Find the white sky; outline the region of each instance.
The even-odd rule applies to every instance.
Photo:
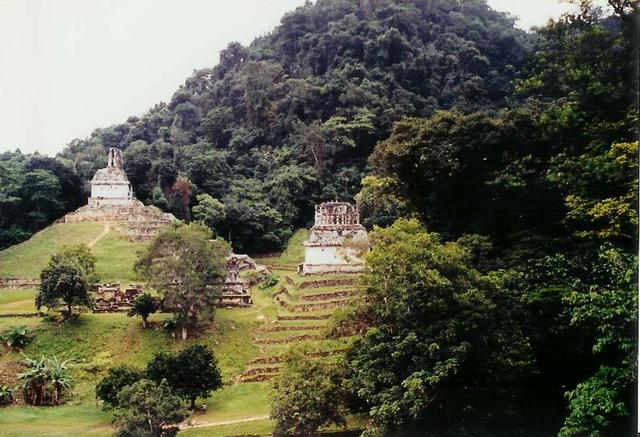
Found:
[[[285,13],[304,3],[302,0],[0,0],[0,152],[19,148],[24,152],[58,153],[71,139],[87,137],[93,129],[125,121],[128,116],[141,114],[160,101],[168,101],[173,93],[194,70],[215,65],[218,61],[218,54],[230,41],[238,41],[246,45],[254,38],[271,30]],[[493,8],[520,17],[519,26],[526,29],[541,24],[573,7],[558,0],[487,0]]]

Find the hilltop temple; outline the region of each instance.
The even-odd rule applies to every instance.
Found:
[[[71,213],[67,214],[61,221],[66,222],[81,222],[85,221],[106,222],[112,222],[124,233],[134,240],[145,241],[156,235],[161,228],[168,225],[176,219],[173,214],[164,212],[154,206],[146,206],[135,198],[132,186],[124,170],[121,151],[116,148],[110,148],[108,154],[108,162],[107,167],[97,171],[91,181],[91,196],[88,200],[88,204]]]
[[[364,263],[361,257],[362,253],[369,249],[370,244],[366,230],[360,223],[359,210],[357,206],[344,202],[326,202],[315,206],[315,223],[311,229],[307,240],[303,243],[305,248],[305,262],[299,265],[298,270],[300,275],[330,273],[356,273],[364,270]]]
[[[88,204],[93,207],[97,207],[110,205],[127,206],[132,206],[136,204],[132,186],[127,177],[123,167],[123,161],[121,151],[116,148],[110,148],[108,156],[108,164],[106,168],[100,169],[96,172],[91,182],[91,196],[89,199]]]

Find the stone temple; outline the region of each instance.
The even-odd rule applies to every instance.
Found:
[[[127,177],[123,167],[123,161],[121,151],[116,148],[110,148],[108,158],[108,166],[96,172],[91,182],[91,196],[89,199],[89,206],[96,207],[112,205],[123,206],[130,206],[134,205],[136,201],[133,193],[133,189]]]
[[[97,171],[91,181],[91,196],[88,200],[88,204],[65,216],[59,221],[66,222],[81,222],[85,221],[106,222],[111,222],[121,231],[134,240],[145,241],[156,235],[161,228],[168,225],[176,219],[172,214],[164,212],[154,206],[146,206],[135,198],[132,187],[124,170],[121,151],[116,148],[110,148],[108,154],[108,166]]]
[[[329,273],[356,273],[364,270],[364,263],[361,257],[362,253],[369,249],[370,244],[366,230],[360,223],[359,210],[357,206],[344,202],[326,202],[315,206],[315,223],[311,229],[307,240],[303,243],[305,248],[305,258],[304,263],[300,264],[298,270],[301,275]]]

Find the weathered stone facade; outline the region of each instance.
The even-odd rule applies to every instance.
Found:
[[[142,292],[142,286],[138,285],[132,285],[122,291],[119,283],[113,283],[109,284],[97,284],[92,286],[92,290],[94,294],[93,305],[92,309],[94,313],[111,312],[125,312],[131,309],[136,299]]]
[[[96,207],[112,205],[123,206],[131,206],[137,202],[134,196],[132,187],[127,177],[123,167],[123,161],[121,151],[116,148],[110,148],[108,158],[108,166],[96,172],[91,182],[91,196],[88,202],[90,206]]]
[[[308,239],[304,242],[305,250],[305,262],[299,266],[299,273],[303,275],[310,274],[335,273],[356,273],[364,270],[364,263],[361,257],[361,253],[369,248],[370,244],[366,230],[360,223],[359,211],[357,206],[344,202],[326,202],[315,206],[315,223],[310,231]]]
[[[109,151],[108,166],[97,171],[91,182],[91,195],[88,204],[67,215],[60,221],[65,222],[82,222],[86,221],[101,222],[112,222],[124,233],[135,240],[145,241],[156,235],[161,228],[168,225],[176,219],[172,214],[164,212],[154,206],[146,206],[135,198],[132,187],[124,171],[122,156],[119,149],[111,148]]]

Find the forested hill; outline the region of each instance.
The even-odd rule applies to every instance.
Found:
[[[388,136],[395,122],[406,116],[429,117],[438,109],[457,109],[466,113],[476,110],[493,110],[507,106],[513,91],[512,82],[526,59],[530,38],[506,15],[492,10],[482,1],[417,0],[409,1],[365,0],[317,0],[287,14],[273,32],[255,40],[248,48],[234,42],[221,52],[217,66],[197,71],[174,94],[169,104],[160,103],[143,115],[130,117],[125,123],[95,130],[88,139],[72,141],[62,155],[84,180],[89,180],[97,169],[105,165],[105,151],[109,146],[124,149],[125,165],[138,197],[186,219],[198,211],[218,233],[232,240],[239,251],[258,251],[279,248],[297,227],[308,224],[314,203],[324,199],[353,199],[367,170],[367,159],[376,143]],[[71,204],[41,201],[37,207],[24,199],[15,214],[23,217],[37,208],[40,220],[23,224],[15,217],[4,217],[3,229],[13,225],[31,232],[70,208]]]

